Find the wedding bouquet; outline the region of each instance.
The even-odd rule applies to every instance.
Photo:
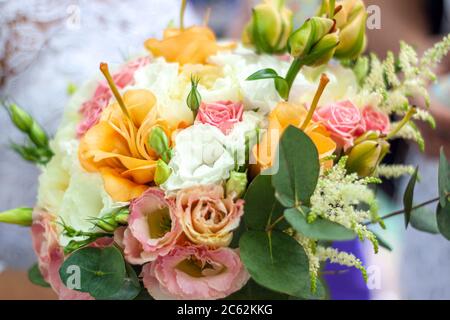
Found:
[[[36,208],[20,208],[1,213],[0,221],[30,226],[38,263],[28,273],[34,283],[50,287],[63,299],[128,299],[145,298],[164,299],[281,298],[322,299],[328,297],[320,266],[326,261],[360,269],[363,278],[368,277],[359,257],[332,248],[332,242],[355,239],[370,240],[376,253],[380,246],[390,247],[369,228],[373,224],[384,226],[384,218],[404,214],[406,224],[431,233],[439,233],[450,240],[450,167],[442,152],[440,171],[438,204],[437,215],[413,214],[420,206],[413,202],[414,185],[418,177],[417,167],[381,164],[393,139],[412,139],[423,149],[425,142],[414,121],[425,121],[434,127],[434,119],[428,111],[429,100],[427,84],[437,79],[431,71],[450,50],[450,36],[419,57],[411,46],[402,43],[398,58],[390,51],[384,61],[373,54],[363,56],[366,46],[366,9],[362,0],[324,1],[320,9],[296,31],[292,24],[292,13],[281,0],[265,0],[253,9],[253,14],[243,33],[242,43],[219,42],[207,25],[185,27],[181,17],[179,28],[167,27],[162,39],[149,39],[144,43],[148,53],[137,55],[111,72],[106,62],[99,65],[102,76],[72,91],[72,95],[56,135],[50,141],[45,131],[27,112],[13,103],[4,103],[14,125],[25,134],[28,142],[11,146],[25,159],[38,164],[42,171]],[[384,179],[395,178],[405,174],[412,175],[404,196],[404,210],[380,217],[373,187]],[[412,97],[422,96],[421,105],[411,105]]]

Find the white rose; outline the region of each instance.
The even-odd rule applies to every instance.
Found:
[[[167,191],[173,191],[199,185],[204,185],[217,183],[228,178],[230,171],[235,167],[234,159],[228,149],[228,139],[220,130],[213,126],[202,124],[196,124],[176,134],[175,142],[174,155],[169,164],[173,171],[170,177],[161,187]]]

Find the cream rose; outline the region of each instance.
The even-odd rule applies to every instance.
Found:
[[[219,185],[210,185],[208,186],[195,187],[178,192],[176,199],[176,214],[186,236],[194,243],[206,245],[212,247],[221,247],[230,245],[233,235],[232,231],[239,226],[241,216],[243,215],[244,201],[240,200],[235,201],[232,197],[225,197],[223,187]]]

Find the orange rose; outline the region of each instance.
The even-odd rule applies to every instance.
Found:
[[[269,126],[260,143],[253,148],[253,153],[257,162],[258,170],[264,170],[271,167],[278,144],[279,139],[286,128],[292,125],[300,129],[307,116],[307,110],[303,106],[292,104],[285,102],[280,102],[277,106],[269,115]],[[310,121],[304,132],[309,136],[316,146],[318,150],[320,161],[332,155],[336,148],[336,144],[330,137],[326,129],[320,124]]]
[[[163,40],[153,39],[155,38],[148,39],[145,43],[145,47],[156,57],[164,57],[169,62],[177,62],[182,65],[187,64],[206,64],[208,57],[215,54],[220,50],[235,48],[235,44],[221,46],[217,44],[215,35],[211,29],[205,26],[194,26],[186,29],[169,28],[164,31]]]
[[[80,141],[79,152],[79,160],[83,167],[89,172],[100,172],[103,176],[106,192],[116,201],[128,201],[139,196],[148,188],[147,184],[153,182],[158,156],[148,145],[148,137],[154,127],[160,126],[170,138],[175,128],[170,128],[166,121],[157,118],[156,98],[149,90],[131,90],[124,93],[123,100],[128,111],[129,117],[123,112],[118,103],[114,103],[105,109],[99,123],[90,129]]]

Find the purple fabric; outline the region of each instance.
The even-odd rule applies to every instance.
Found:
[[[331,300],[370,300],[370,293],[360,271],[354,268],[350,268],[336,264],[327,263],[325,269],[326,275],[324,277],[329,289]],[[333,247],[339,250],[354,254],[357,257],[361,259],[364,265],[364,256],[361,244],[357,239],[352,241],[340,242],[334,242]],[[337,274],[327,274],[330,272],[337,272]]]

